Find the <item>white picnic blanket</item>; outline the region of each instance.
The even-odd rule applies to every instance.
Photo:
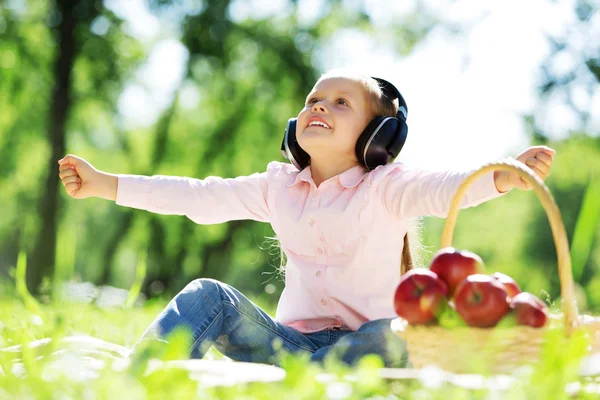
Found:
[[[110,368],[116,371],[122,371],[128,368],[132,361],[132,354],[131,349],[90,336],[69,336],[61,339],[55,350],[49,354],[43,355],[53,340],[48,338],[35,341],[27,345],[36,359],[50,357],[50,362],[44,363],[43,378],[50,381],[66,376],[71,380],[84,381],[97,378],[103,369]],[[149,374],[161,369],[181,369],[189,371],[190,379],[196,380],[204,386],[228,386],[236,384],[254,382],[270,382],[283,380],[286,372],[281,368],[269,365],[256,363],[236,362],[227,359],[223,360],[184,360],[164,361],[153,359],[148,362],[145,373]],[[22,358],[22,346],[18,345],[0,350],[5,355],[15,354],[11,366],[11,373],[18,377],[22,377],[26,372]],[[4,373],[0,368],[0,373]]]

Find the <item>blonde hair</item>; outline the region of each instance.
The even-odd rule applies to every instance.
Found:
[[[398,110],[398,100],[390,101],[385,95],[378,81],[366,75],[347,69],[333,69],[322,74],[319,80],[331,77],[341,77],[351,79],[360,82],[363,86],[366,102],[369,109],[369,120],[381,116],[389,116],[396,117]],[[414,218],[409,221],[408,231],[403,238],[403,245],[400,268],[402,274],[416,267],[421,265],[421,251],[425,250],[418,240],[414,257],[410,247],[409,238],[409,232],[418,239],[420,235],[422,225],[420,218]],[[284,251],[281,247],[279,250],[280,258],[279,272],[284,274],[286,259]],[[270,239],[277,239],[272,237]]]

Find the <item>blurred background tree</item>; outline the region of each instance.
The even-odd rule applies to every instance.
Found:
[[[273,306],[284,286],[277,272],[280,254],[269,238],[274,235],[269,225],[246,221],[206,226],[197,225],[183,217],[163,216],[120,207],[100,199],[74,201],[66,197],[59,182],[56,160],[68,152],[84,157],[96,167],[113,173],[178,175],[196,177],[245,175],[264,170],[269,160],[283,160],[278,149],[287,119],[296,115],[312,85],[336,53],[339,66],[364,45],[392,60],[403,60],[422,50],[419,46],[445,32],[447,40],[461,41],[469,37],[468,23],[448,22],[432,2],[414,1],[413,7],[397,9],[378,1],[281,1],[267,4],[256,1],[126,1],[57,1],[45,2],[0,1],[0,202],[0,272],[8,276],[21,248],[29,253],[28,285],[32,291],[44,293],[56,267],[69,262],[75,280],[127,288],[133,280],[138,252],[148,251],[148,270],[142,291],[150,296],[172,295],[197,276],[223,280]],[[531,144],[548,143],[560,152],[549,185],[561,209],[571,240],[593,169],[599,171],[598,108],[598,43],[592,39],[599,16],[596,4],[577,0],[573,5],[577,19],[566,32],[548,38],[553,50],[541,67],[538,100],[533,113],[521,116],[529,135],[524,141]],[[547,221],[533,193],[514,193],[461,214],[456,237],[457,245],[480,253],[490,268],[508,273],[537,295],[546,290],[554,299],[559,294],[553,245]],[[590,308],[600,306],[599,281],[593,276],[600,263],[600,246],[595,231],[578,278],[589,295]],[[424,263],[438,247],[443,219],[424,219]],[[557,135],[546,116],[560,109],[569,128]],[[429,105],[410,102],[413,115]],[[438,58],[440,74],[449,60]],[[410,90],[410,75],[399,86]],[[374,60],[373,74],[382,69]],[[72,260],[63,256],[73,250]]]
[[[559,34],[547,34],[547,41],[551,44],[550,51],[541,64],[537,82],[538,98],[532,113],[522,115],[529,143],[550,145],[558,151],[551,176],[546,182],[559,207],[572,249],[574,275],[577,285],[579,306],[583,309],[598,310],[600,306],[600,166],[600,44],[597,40],[600,15],[597,2],[578,0],[572,3],[574,18],[562,27]],[[477,209],[464,212],[462,231],[456,236],[458,242],[481,253],[491,269],[499,270],[510,274],[528,290],[542,297],[555,301],[561,293],[557,270],[555,244],[546,214],[534,193],[515,192],[501,201],[485,204]],[[439,242],[444,221],[428,220],[426,227],[428,241],[434,248]],[[576,229],[578,234],[574,243]]]
[[[67,141],[91,140],[96,126],[112,119],[119,90],[131,69],[141,60],[142,52],[137,42],[123,34],[120,20],[103,6],[101,1],[11,3],[1,9],[4,24],[2,84],[4,117],[1,123],[3,135],[2,155],[6,189],[3,193],[6,217],[1,226],[3,260],[14,259],[17,250],[24,247],[31,256],[28,284],[36,292],[43,278],[53,274],[60,208],[59,179],[56,173],[56,159],[65,154]],[[71,132],[72,139],[67,138],[67,131]]]
[[[547,143],[553,135],[561,138],[558,144],[564,159],[570,161],[557,171],[550,187],[557,202],[561,208],[563,217],[572,246],[574,276],[584,289],[592,308],[600,307],[600,276],[600,248],[597,244],[600,237],[600,141],[598,121],[600,106],[598,99],[600,92],[600,44],[597,39],[600,14],[597,1],[578,0],[573,3],[575,18],[562,35],[551,35],[548,39],[551,44],[551,51],[541,67],[540,82],[540,105],[533,114],[525,117],[532,141]],[[550,277],[552,291],[558,291],[558,280],[553,270],[553,240],[542,210],[538,209],[532,217],[532,227],[541,234],[529,235],[525,244],[531,251],[527,254],[529,258],[537,260],[545,275]],[[550,114],[558,114],[570,125],[570,129],[562,131],[548,123],[546,117]]]
[[[156,18],[164,20],[166,29],[152,44],[136,39],[127,23],[112,10],[119,5],[103,1],[53,2],[45,4],[13,2],[2,7],[3,41],[2,97],[5,112],[1,121],[5,211],[0,231],[1,259],[0,269],[7,273],[21,247],[29,252],[28,287],[38,294],[43,280],[52,277],[58,246],[76,247],[75,272],[79,279],[125,287],[131,280],[138,248],[149,250],[146,292],[176,291],[193,277],[204,276],[236,282],[249,282],[247,275],[271,268],[275,272],[279,259],[265,260],[260,250],[271,229],[242,220],[219,226],[197,226],[183,218],[167,218],[115,207],[94,199],[85,204],[66,201],[56,172],[56,160],[68,152],[80,154],[100,168],[147,175],[163,174],[236,176],[262,170],[271,159],[279,158],[278,143],[287,118],[294,115],[318,76],[311,57],[315,47],[343,26],[377,33],[361,7],[348,7],[340,2],[331,2],[312,23],[298,24],[294,1],[284,17],[232,20],[230,2],[196,2],[162,1],[149,4]],[[147,90],[138,75],[140,64],[162,45],[184,53],[185,66],[172,92],[163,94],[155,123],[144,126],[129,127],[117,112],[128,79],[138,82],[128,93]],[[405,49],[418,39],[412,32]],[[256,152],[269,147],[274,152]]]

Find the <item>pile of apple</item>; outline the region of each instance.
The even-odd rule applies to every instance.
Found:
[[[510,321],[508,325],[524,325],[538,328],[545,326],[548,316],[548,309],[542,301],[531,293],[522,292],[516,281],[509,276],[498,272],[488,275],[484,272],[484,264],[480,256],[470,251],[460,251],[451,247],[439,250],[434,256],[429,267],[412,269],[402,276],[394,297],[394,304],[397,315],[414,325],[421,324],[425,325],[436,324],[441,314],[445,312],[455,312],[469,326],[485,328],[495,326],[502,320]]]

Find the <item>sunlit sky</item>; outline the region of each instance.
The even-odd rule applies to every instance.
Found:
[[[315,65],[324,70],[334,67],[348,67],[392,81],[401,91],[409,106],[409,135],[404,149],[397,160],[415,167],[433,169],[466,169],[510,155],[514,156],[529,144],[521,117],[537,106],[540,65],[551,50],[547,35],[561,35],[576,22],[571,1],[552,2],[544,0],[487,0],[425,0],[424,4],[434,10],[442,21],[460,23],[465,34],[449,35],[443,28],[435,29],[406,58],[395,54],[386,43],[378,43],[368,37],[349,30],[339,31],[315,57]],[[174,89],[181,81],[187,54],[185,48],[175,39],[164,34],[171,30],[164,19],[158,19],[149,13],[144,0],[107,0],[107,6],[128,21],[128,30],[142,41],[152,42],[161,37],[134,81],[128,84],[119,102],[120,111],[132,125],[151,125],[169,103]],[[289,12],[288,1],[236,0],[230,10],[232,18],[263,17]],[[416,1],[368,0],[369,10],[380,26],[396,22],[414,9]],[[575,126],[576,118],[558,99],[540,122],[550,135],[557,138],[566,136]],[[301,20],[307,23],[319,15],[325,0],[299,0]],[[579,100],[592,109],[600,110],[600,92],[593,95],[582,94]],[[192,88],[183,90],[182,101],[184,106],[195,107],[199,97]],[[575,60],[569,56],[561,58],[553,68],[568,68]],[[279,148],[273,148],[273,159],[280,159]],[[596,127],[600,124],[596,114]]]

